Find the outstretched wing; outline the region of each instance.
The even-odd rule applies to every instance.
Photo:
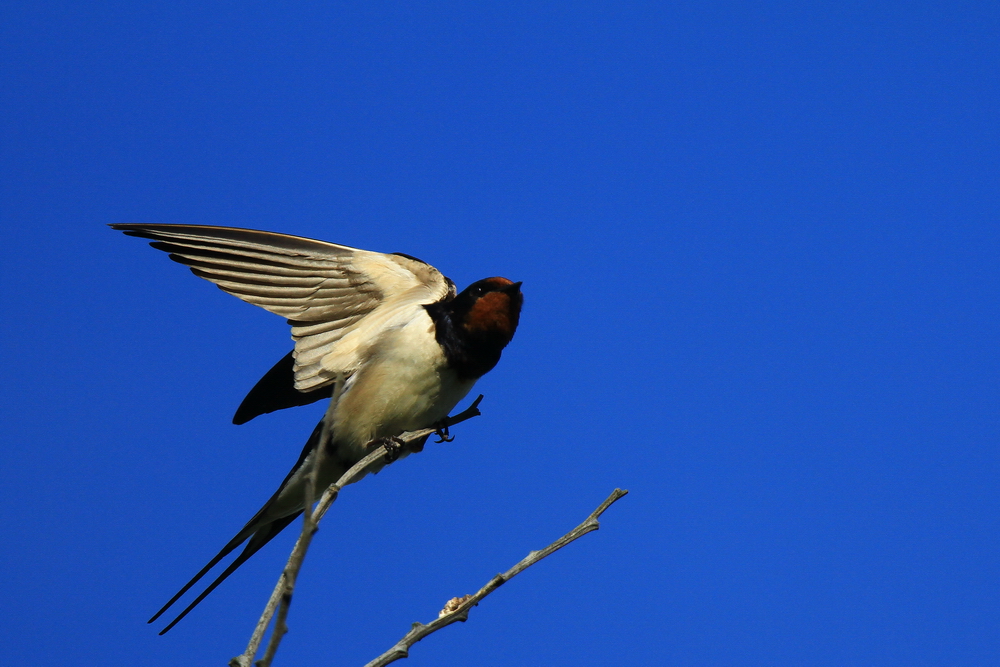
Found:
[[[294,341],[294,388],[301,393],[312,392],[332,384],[339,373],[350,375],[360,364],[369,345],[405,308],[435,302],[454,294],[454,285],[434,267],[408,256],[377,253],[311,239],[263,231],[210,226],[153,224],[114,224],[109,226],[132,236],[150,239],[153,247],[170,253],[171,259],[190,267],[193,273],[212,282],[230,294],[288,319]]]

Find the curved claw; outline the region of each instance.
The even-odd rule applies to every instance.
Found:
[[[386,449],[385,459],[386,463],[391,463],[398,459],[404,444],[400,438],[393,436],[382,438],[378,442]]]
[[[443,426],[434,432],[440,439],[434,442],[438,443],[447,442],[451,442],[456,438],[450,434],[448,426]]]

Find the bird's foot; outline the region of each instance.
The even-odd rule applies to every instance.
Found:
[[[402,449],[405,443],[400,438],[393,436],[381,438],[373,442],[373,445],[380,445],[386,449],[385,460],[386,463],[391,463],[398,459]]]
[[[446,442],[451,442],[456,438],[450,434],[449,427],[442,423],[446,420],[441,420],[432,426],[438,426],[434,433],[440,438],[435,442],[439,443]]]

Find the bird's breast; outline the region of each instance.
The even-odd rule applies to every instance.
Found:
[[[435,337],[434,323],[425,309],[419,308],[407,319],[387,328],[370,347],[361,366],[351,379],[336,408],[334,428],[336,445],[346,454],[350,451],[359,457],[365,454],[364,445],[377,438],[397,435],[404,431],[426,428],[447,415],[451,410],[471,389],[476,380],[460,380],[456,372],[449,367],[443,350]]]

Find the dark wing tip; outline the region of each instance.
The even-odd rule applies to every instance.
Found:
[[[228,247],[234,243],[254,245],[264,249],[271,248],[324,257],[351,253],[356,249],[323,241],[283,233],[223,226],[155,223],[110,223],[110,227],[127,235],[156,240],[179,240],[178,245],[185,246],[184,238],[194,238],[200,242],[215,243]]]
[[[107,225],[114,230],[119,231],[131,236],[143,236],[151,239],[156,227],[161,227],[164,225],[131,223],[112,223]]]
[[[294,385],[294,359],[293,352],[289,352],[264,375],[242,401],[233,418],[232,423],[238,425],[244,424],[260,415],[288,408],[307,405],[332,395],[332,387],[324,387],[308,392],[299,392]]]
[[[260,416],[257,414],[253,414],[253,410],[245,409],[244,405],[245,401],[239,407],[233,417],[231,423],[235,425],[242,425],[250,421],[257,416]]]

